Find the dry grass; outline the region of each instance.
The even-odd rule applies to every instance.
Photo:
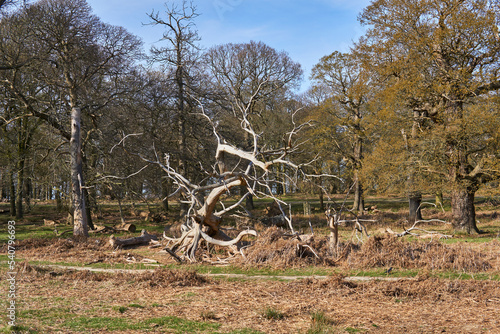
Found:
[[[318,259],[312,252],[307,249],[300,248],[301,242],[296,238],[286,237],[284,231],[275,227],[271,227],[261,233],[254,244],[246,252],[246,259],[242,259],[244,264],[249,265],[263,265],[281,268],[301,266],[322,264],[322,258]],[[313,241],[311,246],[317,251],[322,249],[324,245]]]
[[[313,265],[332,265],[354,269],[385,268],[391,267],[396,268],[436,270],[447,270],[463,272],[485,272],[492,269],[499,270],[496,262],[494,267],[491,262],[497,258],[492,253],[474,249],[472,247],[461,244],[457,245],[448,245],[436,240],[428,241],[410,240],[389,236],[373,236],[360,246],[352,242],[340,243],[336,252],[330,250],[327,236],[315,236],[308,244],[314,251],[299,246],[304,243],[295,238],[287,237],[282,230],[275,228],[269,228],[261,234],[253,246],[246,251],[246,259],[242,260],[245,265],[256,266],[268,266],[276,268],[301,267]]]
[[[359,283],[346,281],[342,275],[334,275],[325,280],[307,279],[289,282],[271,281],[204,281],[188,279],[189,284],[178,284],[181,273],[158,272],[151,276],[139,277],[133,274],[113,275],[82,273],[54,275],[49,272],[30,271],[18,278],[20,297],[19,311],[30,314],[32,309],[43,314],[54,314],[49,323],[46,317],[27,317],[19,320],[23,326],[47,333],[57,332],[72,333],[80,332],[67,327],[68,319],[124,319],[131,321],[143,322],[167,315],[198,322],[205,321],[220,325],[217,332],[226,333],[246,328],[263,333],[305,333],[316,327],[318,313],[329,322],[323,329],[335,333],[344,333],[348,330],[373,333],[477,333],[482,332],[495,333],[500,331],[500,284],[494,281],[450,280],[422,277],[416,280],[403,280],[394,282],[374,281]],[[114,331],[107,328],[105,322],[101,329],[89,329],[89,333],[143,333],[143,330]],[[157,333],[174,332],[160,326],[149,328],[147,332]],[[285,316],[279,319],[263,315],[266,310],[272,310]],[[150,284],[152,280],[164,280],[164,284]],[[131,305],[140,305],[140,307],[126,307]]]
[[[444,244],[438,241],[409,241],[405,239],[390,236],[384,237],[373,236],[366,241],[358,252],[351,252],[347,260],[347,265],[357,268],[391,267],[412,269],[416,268],[432,270],[450,270],[470,272],[474,272],[487,271],[493,267],[486,258],[487,256],[466,246],[456,247]]]
[[[288,235],[281,229],[272,227],[262,230],[252,246],[244,249],[245,257],[236,257],[232,264],[247,266],[262,266],[280,269],[293,267],[322,266],[335,266],[349,269],[392,268],[439,270],[474,273],[493,271],[498,273],[500,269],[500,260],[498,254],[500,247],[500,242],[495,240],[486,243],[472,244],[463,243],[449,244],[434,240],[411,240],[384,235],[370,237],[362,244],[349,241],[340,242],[336,250],[329,249],[329,240],[327,236],[315,235],[307,243],[307,247],[303,247],[306,243]],[[85,241],[77,241],[70,238],[42,239],[29,239],[21,241],[17,246],[18,254],[30,260],[75,263],[101,263],[111,265],[129,263],[131,258],[138,262],[145,257],[156,260],[163,264],[174,263],[170,257],[155,250],[148,250],[140,247],[136,249],[113,250],[109,245],[107,235]],[[200,259],[215,256],[202,247],[198,250]],[[220,248],[217,256],[225,257],[224,251]]]
[[[214,282],[206,277],[198,275],[195,271],[173,270],[169,269],[159,268],[153,271],[145,271],[141,273],[132,273],[118,272],[114,273],[106,272],[95,272],[87,270],[62,270],[60,269],[50,270],[43,267],[32,266],[25,262],[21,266],[21,272],[34,277],[51,277],[52,279],[73,282],[94,282],[109,281],[117,285],[134,282],[141,286],[164,288],[170,287],[201,286],[205,284],[211,284]]]
[[[21,324],[44,333],[74,333],[82,331],[69,328],[66,318],[87,319],[100,318],[144,322],[167,315],[193,321],[220,325],[216,332],[225,333],[254,333],[247,329],[268,333],[340,333],[351,332],[390,333],[477,332],[500,333],[500,282],[492,280],[453,280],[436,278],[435,272],[473,273],[484,272],[497,276],[500,272],[500,240],[470,244],[462,241],[453,244],[376,235],[360,244],[347,240],[351,230],[343,228],[341,242],[337,250],[330,250],[327,236],[316,234],[304,248],[304,242],[286,235],[285,231],[277,228],[263,228],[251,247],[244,249],[246,258],[239,257],[233,265],[246,267],[299,268],[314,266],[349,273],[355,270],[366,270],[389,267],[419,271],[416,278],[389,282],[385,281],[351,282],[341,274],[334,274],[323,280],[308,278],[287,282],[267,280],[237,280],[211,279],[191,271],[162,269],[140,273],[41,270],[27,263],[19,266],[21,273],[18,278],[19,306]],[[158,260],[162,264],[172,264],[174,260],[155,249],[140,247],[114,251],[108,244],[108,235],[80,241],[71,238],[29,239],[20,242],[16,248],[16,256],[31,261],[65,262],[82,264],[98,262],[108,265],[126,263],[129,257],[139,260],[145,257]],[[88,333],[141,333],[147,330],[112,330],[104,325],[99,329],[91,329]],[[146,329],[152,333],[182,333],[160,326]],[[209,252],[204,246],[199,248],[200,259]],[[27,317],[35,310],[49,316]],[[215,255],[213,248],[211,256],[221,256],[228,254],[221,250]],[[268,310],[284,316],[276,320]],[[4,279],[0,284],[3,288],[7,285]],[[0,247],[0,252],[5,254],[5,247]],[[5,269],[0,274],[5,276]]]

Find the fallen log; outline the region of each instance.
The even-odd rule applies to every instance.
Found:
[[[108,226],[94,225],[95,229],[94,230],[90,230],[89,233],[113,233],[119,231],[124,231],[134,233],[136,230],[136,226],[133,224],[118,224],[120,225],[112,226],[114,227]]]
[[[120,224],[115,226],[114,229],[117,230],[121,231],[125,231],[133,233],[136,231],[136,226],[133,224],[129,223],[127,224]]]
[[[138,237],[134,237],[126,239],[123,239],[117,238],[113,235],[111,236],[109,241],[111,246],[114,248],[126,246],[142,244],[146,244],[150,242],[152,240],[157,240],[157,236],[155,235],[149,234],[145,231],[147,230],[142,230],[140,236]]]
[[[93,230],[89,230],[89,233],[111,233],[115,232],[115,229],[113,227],[97,225],[94,225],[94,229]]]
[[[51,220],[43,219],[44,223],[44,226],[53,226],[57,225],[57,222],[53,220]]]

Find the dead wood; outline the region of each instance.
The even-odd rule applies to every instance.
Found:
[[[124,239],[116,238],[113,234],[110,238],[109,241],[110,245],[114,248],[126,246],[136,245],[143,244],[147,244],[152,240],[157,240],[157,236],[155,235],[149,234],[145,231],[147,230],[142,230],[141,233],[142,234],[138,237],[134,237],[126,239]]]
[[[243,236],[248,235],[257,236],[257,232],[253,230],[247,230],[239,233],[237,237],[234,239],[226,241],[218,240],[211,237],[202,231],[200,231],[201,235],[203,239],[212,244],[218,245],[221,246],[231,246],[235,245],[239,243]]]
[[[310,244],[314,239],[314,234],[299,234],[301,235],[297,235],[298,239],[302,242],[308,244]]]
[[[58,228],[54,229],[54,232],[57,237],[59,237],[67,233],[72,232],[74,231],[72,229],[60,232],[59,233],[57,229]]]
[[[53,226],[57,225],[57,222],[53,220],[51,220],[43,219],[44,223],[44,226]]]
[[[114,233],[120,231],[122,231],[134,233],[136,231],[136,227],[134,224],[130,224],[124,223],[126,224],[121,224],[114,226],[108,226],[94,225],[95,229],[94,230],[90,230],[89,233]]]
[[[276,201],[274,201],[264,209],[264,214],[268,217],[273,217],[282,215],[282,213],[281,209],[279,205]]]
[[[300,109],[291,114],[292,126],[286,133],[287,139],[284,146],[271,149],[266,148],[260,144],[261,135],[256,132],[250,120],[252,101],[258,95],[252,95],[248,105],[234,105],[235,116],[239,119],[242,130],[247,134],[249,146],[243,149],[239,144],[229,142],[219,134],[217,125],[205,110],[203,104],[198,100],[199,116],[203,117],[212,126],[213,134],[217,141],[215,156],[218,168],[205,172],[212,177],[209,183],[197,184],[188,179],[171,165],[169,153],[162,157],[155,151],[153,160],[137,153],[131,153],[145,162],[159,166],[177,189],[167,197],[178,196],[186,207],[186,211],[183,217],[183,235],[179,238],[170,238],[163,234],[169,245],[167,250],[176,260],[186,258],[192,262],[196,261],[195,255],[201,240],[217,245],[239,250],[241,237],[245,235],[257,235],[254,231],[241,232],[238,238],[232,240],[219,229],[224,215],[238,208],[243,208],[244,201],[250,196],[270,198],[274,201],[267,210],[268,224],[286,227],[295,233],[291,218],[291,206],[273,195],[272,184],[277,170],[276,166],[285,166],[289,169],[295,171],[295,176],[287,179],[292,182],[296,182],[300,178],[310,178],[317,175],[307,175],[306,170],[316,158],[311,161],[300,164],[295,164],[289,159],[289,155],[299,149],[302,144],[294,139],[302,129],[311,126],[310,122],[300,124],[296,122],[295,118]],[[245,190],[237,201],[226,207],[220,197],[226,194],[230,194],[231,189],[236,187]],[[119,144],[127,151],[125,147],[125,138],[137,134],[131,134],[124,137]],[[284,211],[288,208],[289,214]],[[149,214],[146,219],[152,218]],[[164,221],[164,216],[159,218]],[[204,164],[199,164],[203,168]]]
[[[89,230],[89,233],[113,233],[117,231],[113,228],[113,227],[97,225],[94,225],[95,229],[91,230]]]
[[[330,248],[331,250],[336,249],[336,248],[338,244],[338,231],[339,219],[339,215],[331,210],[333,209],[328,209],[325,213],[327,218],[328,226],[330,230]]]
[[[386,232],[397,237],[402,237],[408,235],[414,236],[420,238],[425,239],[437,237],[440,239],[443,238],[448,239],[454,237],[451,235],[449,235],[434,231],[430,231],[419,228],[416,227],[417,224],[424,222],[430,222],[430,220],[417,220],[411,227],[400,233],[398,233],[389,228],[386,229]],[[416,231],[422,232],[426,234],[424,234],[416,233]]]
[[[125,231],[133,233],[136,231],[136,227],[135,225],[130,223],[125,223],[127,224],[121,224],[114,226],[114,229],[120,231]]]

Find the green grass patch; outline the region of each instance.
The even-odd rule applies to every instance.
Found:
[[[86,267],[100,269],[122,269],[139,270],[143,270],[147,269],[149,270],[157,268],[165,268],[165,266],[152,267],[144,264],[138,263],[127,264],[123,263],[110,264],[102,263],[96,263],[88,264],[73,262],[61,262],[39,261],[29,261],[30,265],[35,266],[46,266],[55,265],[69,267]],[[51,270],[49,267],[47,270]]]
[[[33,261],[29,261],[30,266],[48,266],[53,265],[69,267],[82,267],[87,266],[82,263],[76,262],[68,262],[56,261],[58,262],[44,261],[35,260]],[[47,268],[45,269],[49,271],[53,269]]]
[[[122,314],[126,312],[128,309],[127,307],[123,306],[113,306],[112,309]]]
[[[352,327],[349,327],[345,328],[345,330],[347,333],[355,334],[353,333],[363,333],[367,331],[366,329],[361,329]]]
[[[307,330],[306,334],[315,334],[334,333],[335,331],[334,324],[335,326],[335,322],[332,318],[327,317],[323,311],[316,311],[311,314],[311,327]]]
[[[499,240],[499,238],[492,234],[466,235],[468,234],[453,234],[453,232],[449,231],[445,231],[442,233],[447,234],[452,234],[453,238],[446,239],[442,239],[442,242],[446,244],[455,244],[459,243],[463,244],[470,243],[486,243],[495,240]]]
[[[456,280],[458,279],[463,280],[487,280],[500,281],[500,273],[472,273],[456,272],[452,272],[448,271],[446,272],[432,272],[431,276],[443,279]]]
[[[285,318],[285,314],[279,310],[276,309],[272,307],[266,307],[262,312],[262,317],[269,320],[281,320]]]
[[[0,255],[0,268],[8,268],[9,266],[9,261],[12,261],[7,254],[5,255]],[[25,261],[24,258],[21,258],[16,256],[14,259],[15,263],[16,261],[16,266]]]
[[[382,277],[416,277],[419,273],[419,271],[415,269],[391,269],[389,273],[387,268],[374,268],[376,269],[362,270],[356,270],[344,273],[349,276],[370,277],[375,277],[373,278]]]
[[[139,304],[133,303],[132,303],[128,305],[128,307],[139,308],[145,308],[144,306]]]
[[[416,269],[394,269],[388,274],[385,272],[388,270],[381,268],[375,268],[377,269],[365,270],[356,270],[348,272],[343,272],[347,276],[370,277],[378,278],[377,277],[404,277],[408,278],[417,277],[420,272]],[[431,271],[433,272],[427,273],[430,277],[434,277],[444,279],[454,280],[458,279],[467,280],[489,280],[500,281],[500,273],[488,273],[484,272],[480,273],[469,273],[454,271]]]
[[[234,266],[217,267],[208,265],[181,265],[174,264],[166,266],[169,267],[167,268],[185,270],[194,270],[199,274],[237,274],[251,276],[315,276],[313,275],[324,276],[332,274],[332,269],[323,267],[312,267],[281,269],[276,269],[269,267],[250,268],[246,267],[245,268]]]
[[[15,221],[16,241],[18,242],[29,238],[40,239],[44,238],[45,239],[55,238],[54,227],[52,226],[43,226],[43,218],[29,216],[28,218],[24,218],[21,220],[13,219],[9,219]],[[60,226],[57,230],[63,230],[72,228],[69,226]],[[5,240],[1,240],[2,244],[7,242],[7,238],[3,239]]]
[[[176,333],[212,333],[220,327],[220,325],[212,323],[195,321],[188,320],[173,316],[165,316],[167,317],[153,318],[137,322],[126,318],[108,317],[78,317],[68,320],[63,323],[63,327],[77,331],[87,331],[90,329],[104,329],[110,331],[144,330],[172,330]]]
[[[257,330],[246,328],[242,328],[244,329],[240,329],[234,330],[228,333],[229,334],[264,334],[266,333]]]
[[[35,319],[42,320],[42,322],[46,320],[49,321],[55,318],[69,318],[73,316],[73,315],[67,307],[56,307],[52,308],[40,309],[22,310],[18,311],[18,318],[22,319],[26,318],[27,319]]]

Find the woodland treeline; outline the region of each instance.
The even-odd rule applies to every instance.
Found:
[[[257,184],[262,193],[282,194],[292,192],[315,193],[321,201],[325,195],[350,192],[354,199],[353,210],[363,210],[365,194],[395,194],[409,198],[411,219],[418,219],[422,195],[450,196],[453,224],[458,231],[477,232],[474,203],[475,193],[481,189],[497,195],[499,172],[500,108],[500,67],[500,2],[477,0],[375,0],[358,15],[367,32],[345,53],[334,51],[320,59],[311,74],[312,86],[304,93],[297,93],[304,75],[300,64],[291,59],[287,53],[257,41],[239,44],[225,44],[202,49],[196,26],[197,10],[191,3],[171,4],[149,14],[149,23],[165,29],[160,42],[145,53],[140,39],[120,27],[103,23],[84,0],[43,0],[27,2],[0,1],[0,199],[10,203],[10,213],[20,219],[29,210],[35,200],[55,200],[60,210],[67,206],[75,223],[75,235],[85,235],[82,226],[92,226],[91,213],[103,199],[162,200],[164,209],[168,211],[168,196],[176,191],[175,181],[158,165],[147,161],[168,161],[168,167],[194,184],[209,186],[223,179],[224,171],[215,167],[221,160],[214,153],[225,141],[235,143],[240,151],[269,152],[282,147],[294,150],[288,157],[297,164],[272,165],[267,187]],[[295,170],[304,168],[317,177],[308,178]],[[249,190],[241,185],[230,191],[243,195]],[[252,195],[244,199],[248,209],[252,209]],[[245,110],[245,118],[237,117],[238,109]]]

